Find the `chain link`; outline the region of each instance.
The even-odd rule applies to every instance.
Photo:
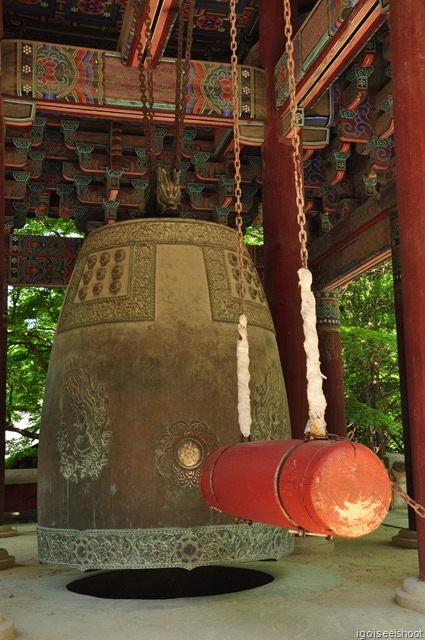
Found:
[[[146,140],[149,199],[153,208],[156,189],[156,167],[154,93],[152,54],[152,26],[150,12],[150,0],[140,0],[135,4],[138,14],[136,28],[136,34],[141,34],[143,22],[145,26],[145,47],[139,35],[137,42],[137,52],[142,112]],[[185,0],[181,0],[179,12],[177,56],[176,65],[176,104],[174,128],[174,150],[172,166],[178,173],[181,167],[183,147],[183,136],[187,102],[187,86],[189,78],[195,7],[195,0],[187,0],[188,12],[184,11]],[[183,50],[185,24],[186,26],[186,43],[184,55]]]
[[[236,12],[236,0],[230,0],[230,10],[231,62],[232,95],[233,103],[233,127],[234,149],[235,189],[235,207],[236,215],[235,222],[237,230],[238,250],[237,254],[238,266],[238,274],[239,306],[240,314],[244,314],[245,304],[244,275],[244,264],[243,257],[244,251],[242,208],[241,170],[240,153],[239,120],[239,111],[240,107],[239,102],[238,66],[237,45]]]
[[[152,39],[150,8],[150,0],[139,0],[136,5],[138,13],[135,30],[135,35],[137,39],[137,53],[139,77],[140,90],[142,106],[142,115],[146,140],[148,183],[149,197],[152,207],[154,200],[154,196],[156,188],[156,163],[155,140],[153,73],[151,45]],[[142,28],[143,22],[145,25],[145,48],[141,39]]]
[[[284,19],[285,23],[284,32],[286,39],[285,50],[287,57],[287,65],[291,122],[291,140],[293,149],[292,154],[294,165],[294,173],[296,193],[297,219],[299,227],[299,235],[301,263],[303,268],[308,268],[308,260],[307,239],[304,195],[303,186],[303,166],[301,154],[301,144],[298,129],[299,123],[298,108],[296,96],[296,85],[294,55],[294,49],[292,39],[291,9],[290,0],[284,0]]]
[[[416,513],[420,518],[425,518],[425,507],[414,500],[405,492],[401,488],[396,482],[391,482],[392,487],[394,492],[404,500]]]
[[[184,119],[185,119],[188,96],[187,87],[189,79],[191,54],[195,8],[195,0],[188,0],[187,5],[187,11],[182,10],[186,0],[181,0],[179,15],[178,32],[178,44],[176,66],[176,100],[173,168],[178,172],[181,167],[183,148]],[[186,43],[184,55],[183,56],[184,28],[186,24]]]

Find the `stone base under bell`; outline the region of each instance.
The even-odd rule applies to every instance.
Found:
[[[14,557],[9,555],[6,549],[0,548],[0,570],[6,569],[14,566],[15,564],[15,559]]]
[[[399,547],[410,549],[418,549],[417,536],[417,532],[409,529],[400,529],[397,535],[392,537],[392,544]]]
[[[15,636],[14,635],[14,624],[4,619],[0,612],[0,640],[13,640]]]
[[[335,549],[334,541],[321,536],[312,536],[300,537],[296,536],[294,542],[294,555],[324,555],[333,553]]]
[[[0,538],[12,537],[18,535],[17,531],[14,529],[9,525],[1,525],[0,528]]]
[[[293,552],[293,537],[287,530],[262,524],[254,523],[217,526],[204,526],[189,528],[176,527],[129,530],[87,530],[83,531],[38,527],[39,562],[79,569],[83,571],[91,569],[140,569],[180,567],[190,569],[198,566],[230,564],[260,560],[278,559]]]
[[[397,589],[395,595],[395,600],[398,605],[405,608],[422,613],[425,613],[425,582],[416,577],[410,577],[405,579],[401,588]]]

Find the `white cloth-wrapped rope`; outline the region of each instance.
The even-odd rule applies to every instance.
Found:
[[[324,416],[327,403],[323,391],[322,382],[325,377],[321,372],[320,365],[320,359],[316,321],[316,308],[315,297],[311,290],[312,280],[312,273],[306,268],[302,268],[298,270],[299,283],[301,291],[301,313],[303,320],[304,338],[304,348],[306,353],[307,367],[307,396],[309,411],[309,430],[311,436],[326,436],[326,424]]]
[[[239,318],[238,330],[239,336],[237,347],[237,371],[238,393],[238,418],[240,430],[243,436],[248,438],[250,436],[252,420],[251,413],[250,392],[249,381],[250,383],[249,362],[249,347],[247,331],[247,319],[244,313]]]

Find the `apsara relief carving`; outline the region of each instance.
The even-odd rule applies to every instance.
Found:
[[[57,440],[57,449],[60,455],[60,473],[65,479],[75,482],[86,479],[91,480],[96,480],[107,463],[109,454],[112,433],[109,429],[110,425],[108,407],[108,399],[105,393],[103,385],[92,379],[89,373],[80,365],[75,358],[69,362],[64,392],[60,398],[60,419]]]

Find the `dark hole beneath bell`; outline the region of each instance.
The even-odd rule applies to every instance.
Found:
[[[274,578],[265,572],[249,569],[231,567],[209,566],[196,568],[190,571],[178,568],[113,570],[97,572],[77,580],[67,585],[67,589],[72,592],[93,597],[112,599],[169,599],[218,595],[243,591],[253,589],[272,582]]]

